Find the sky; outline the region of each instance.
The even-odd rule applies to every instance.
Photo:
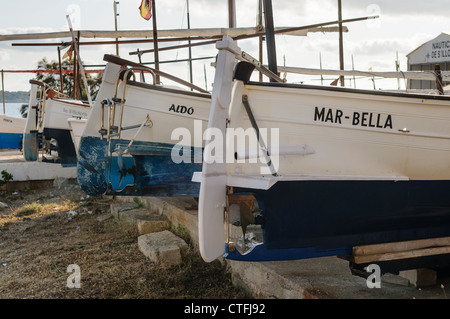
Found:
[[[379,19],[346,24],[349,31],[343,35],[344,51],[344,68],[350,70],[395,71],[395,63],[398,54],[401,70],[407,70],[407,60],[406,55],[422,44],[436,37],[442,32],[448,32],[450,9],[448,1],[440,0],[429,1],[405,0],[390,1],[386,0],[342,0],[342,19],[347,19],[379,14]],[[75,29],[88,30],[114,30],[113,0],[23,0],[19,2],[11,0],[0,0],[0,34],[68,31],[66,15],[70,14]],[[326,33],[318,32],[305,37],[276,35],[277,63],[281,65],[310,68],[318,68],[339,69],[339,50],[338,33]],[[190,28],[228,28],[228,0],[156,0],[156,18],[158,30],[187,28],[186,7],[189,2]],[[338,17],[337,0],[273,0],[274,26],[279,27],[291,27],[333,21]],[[49,60],[58,60],[56,47],[13,47],[10,41],[2,41],[0,45],[0,69],[9,70],[35,69],[38,61],[45,57]],[[193,62],[194,85],[211,90],[214,77],[213,58],[218,53],[213,45],[192,48],[192,56],[209,58]],[[120,0],[118,6],[118,30],[152,30],[152,20],[146,21],[139,15],[140,0]],[[258,0],[236,0],[236,27],[252,27],[256,25]],[[79,51],[85,64],[104,64],[103,54],[115,54],[115,45],[82,46]],[[5,73],[5,91],[29,91],[29,80],[35,76],[31,74]],[[189,81],[189,68],[186,62],[160,64],[160,69]],[[128,52],[153,48],[152,43],[121,45],[119,53],[122,58],[137,62],[137,56]],[[160,61],[184,59],[188,56],[187,48],[160,52]],[[321,84],[320,77],[287,74],[287,82]],[[238,45],[254,57],[258,57],[257,40],[239,40]],[[375,83],[376,89],[397,89],[398,80],[386,79],[377,79]],[[357,88],[374,88],[370,78],[359,78],[356,83]],[[153,62],[153,54],[149,53],[142,56],[143,62]],[[57,38],[49,40],[34,40],[29,42],[58,42]],[[326,75],[323,84],[330,84],[334,79]],[[159,43],[160,47],[184,43]],[[356,86],[353,82],[346,81],[346,86]],[[88,42],[94,39],[81,39]]]

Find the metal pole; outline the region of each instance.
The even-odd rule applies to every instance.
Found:
[[[137,49],[138,55],[139,64],[142,64],[142,58],[141,60],[142,53],[138,50],[140,49]],[[145,78],[144,73],[145,72],[141,71],[141,81],[145,82]]]
[[[235,5],[235,1],[233,0],[228,0],[228,4],[229,20],[229,28],[235,28],[236,24],[236,20]]]
[[[262,8],[263,4],[262,5],[262,0],[258,0],[258,7],[257,26],[257,31],[260,32],[264,29],[262,16],[263,16],[262,12]],[[262,45],[263,40],[263,36],[262,35],[258,37],[259,53],[259,60],[262,65],[263,62],[263,43]],[[262,72],[259,72],[259,81],[262,82],[263,80],[263,76]]]
[[[320,69],[322,69],[322,65],[321,52],[319,52],[319,59],[320,65]],[[321,73],[321,85],[323,85],[323,76]]]
[[[6,114],[5,101],[4,83],[4,70],[1,71],[2,88],[2,93],[3,109],[3,114]]]
[[[77,56],[78,55],[74,54],[73,63],[73,86],[72,91],[73,89],[73,98],[74,100],[78,100],[79,99],[78,90],[78,84],[77,86],[78,80],[78,61]],[[75,51],[76,41],[77,40],[73,40],[72,43],[74,49]]]
[[[156,11],[156,0],[152,0],[152,13],[153,27],[154,51],[155,69],[159,71],[159,54],[157,36],[157,30]],[[156,84],[160,84],[160,78],[158,74],[156,76]]]
[[[354,62],[353,55],[351,56],[352,60],[352,70],[354,70]],[[356,88],[356,80],[355,76],[353,76],[354,88]]]
[[[340,66],[340,70],[344,70],[344,66],[343,47],[343,36],[342,17],[342,7],[341,0],[338,0],[338,7],[339,35],[339,50]],[[340,82],[342,87],[345,86],[344,81],[344,76],[340,76]]]
[[[117,10],[117,1],[114,1],[113,4],[114,11],[115,27],[115,31],[118,31],[117,18],[118,15]],[[119,49],[118,38],[116,38],[116,55],[119,56]]]
[[[75,56],[77,56],[77,59],[79,63],[79,69],[80,69],[84,84],[87,97],[91,108],[93,107],[92,99],[90,94],[90,90],[87,81],[81,59],[79,53],[79,48],[77,44],[77,40],[75,37],[74,31],[73,30],[71,21],[69,16],[67,15],[66,17],[69,25],[69,29],[72,35],[72,39],[75,43],[74,48],[75,52]],[[79,38],[79,30],[78,32],[78,40]]]
[[[58,46],[57,48],[58,52],[59,71],[60,79],[60,92],[63,93],[63,79],[62,70],[61,53],[61,47]]]
[[[192,60],[192,55],[191,42],[189,39],[188,43],[189,45],[188,49],[189,57],[189,63],[190,79],[190,83],[193,83],[193,79]],[[190,24],[189,5],[189,0],[186,0],[187,10],[187,28],[190,29]]]
[[[272,4],[271,0],[264,0],[265,19],[266,35],[266,41],[268,60],[269,70],[276,74],[277,74],[277,65],[276,50],[275,43],[274,26],[273,21]],[[271,79],[269,80],[272,82],[275,80]]]
[[[444,94],[442,78],[440,66],[439,64],[436,64],[434,68],[434,70],[436,78],[436,86],[438,91],[440,95],[442,95]]]

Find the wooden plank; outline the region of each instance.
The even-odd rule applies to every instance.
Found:
[[[450,237],[442,237],[438,238],[435,238],[419,240],[396,242],[370,245],[365,245],[357,246],[353,247],[353,255],[369,255],[389,253],[400,252],[421,249],[435,247],[450,246]]]
[[[361,264],[370,263],[378,261],[387,261],[403,259],[414,258],[428,256],[444,254],[450,254],[450,246],[446,247],[440,247],[421,249],[399,252],[380,254],[353,256],[353,261],[357,264]]]

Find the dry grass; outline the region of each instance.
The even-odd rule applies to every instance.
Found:
[[[113,218],[109,218],[109,200],[92,198],[85,200],[79,200],[83,195],[76,187],[65,191],[53,189],[41,190],[34,194],[27,192],[13,195],[3,194],[1,201],[5,201],[10,205],[10,209],[0,211],[0,298],[62,298],[122,298],[137,299],[142,298],[159,299],[182,298],[246,298],[245,293],[231,284],[230,276],[219,262],[204,263],[197,253],[191,249],[183,258],[183,264],[166,269],[148,260],[139,251],[137,245],[137,233],[135,227],[118,224]],[[71,273],[67,273],[67,267],[71,264],[77,264],[81,271],[81,289],[67,288],[67,280]]]

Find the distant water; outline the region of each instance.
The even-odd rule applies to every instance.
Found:
[[[22,117],[20,112],[20,108],[22,105],[23,104],[29,104],[27,103],[5,103],[5,107],[6,115],[8,115],[14,117]],[[3,114],[3,104],[4,103],[0,102],[0,114]]]

